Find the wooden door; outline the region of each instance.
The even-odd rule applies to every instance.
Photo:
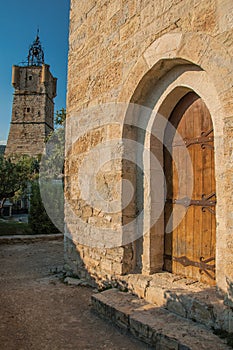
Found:
[[[181,147],[180,141],[177,141],[177,136],[167,129],[165,133],[165,144],[170,145],[170,151],[164,146],[164,167],[167,189],[167,198],[165,206],[165,242],[164,269],[177,274],[192,278],[211,285],[215,284],[215,252],[216,232],[215,207],[216,201],[214,155],[214,140],[212,120],[209,112],[205,104],[201,98],[194,93],[190,93],[183,97],[173,111],[171,116],[170,121],[184,140],[186,147]],[[189,193],[190,185],[188,177],[190,164],[192,165],[193,173],[192,181],[193,189],[190,197]],[[178,217],[183,210],[184,214],[183,218],[177,226],[177,221]],[[185,157],[187,150],[189,154],[191,162],[189,163]]]

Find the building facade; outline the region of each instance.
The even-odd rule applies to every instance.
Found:
[[[65,244],[67,268],[81,276],[98,283],[114,280],[118,281],[130,274],[145,276],[159,273],[163,271],[196,280],[208,286],[216,286],[219,293],[224,296],[226,305],[233,306],[233,188],[232,184],[233,166],[232,150],[233,112],[233,4],[231,0],[165,0],[161,1],[125,0],[72,1],[70,13],[70,42],[68,76],[66,148],[66,231]]]
[[[54,130],[54,104],[53,100],[56,95],[56,78],[53,77],[49,69],[49,65],[44,63],[44,54],[40,42],[38,34],[30,49],[27,62],[21,66],[13,66],[12,71],[12,84],[14,88],[14,93],[11,124],[5,154],[7,157],[16,154],[20,155],[25,154],[32,156],[41,155],[44,151],[46,137]]]

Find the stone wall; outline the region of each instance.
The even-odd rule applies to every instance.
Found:
[[[146,274],[161,271],[163,250],[162,218],[151,228],[152,215],[151,208],[152,198],[149,179],[141,194],[137,191],[129,204],[122,210],[111,210],[114,200],[124,203],[124,180],[129,180],[135,188],[139,176],[129,160],[118,160],[124,158],[125,150],[120,139],[124,137],[133,141],[140,138],[134,126],[138,126],[132,119],[128,104],[133,102],[168,115],[182,96],[192,89],[202,97],[210,111],[214,125],[217,198],[216,219],[217,217],[216,275],[218,288],[227,295],[229,303],[233,295],[233,242],[232,237],[233,217],[232,175],[233,161],[232,157],[233,91],[232,57],[233,51],[233,19],[231,15],[232,5],[231,0],[165,0],[161,1],[147,0],[88,0],[82,1],[72,0],[70,14],[70,42],[68,74],[67,111],[68,117],[67,134],[66,189],[67,204],[66,209],[67,236],[65,245],[67,264],[78,274],[84,274],[97,281],[115,278],[120,275],[136,271]],[[127,223],[133,222],[141,210],[138,197],[147,192],[149,199],[148,205],[145,209],[143,221],[145,235],[143,239],[136,235],[130,242],[124,240],[124,234],[135,234],[141,223],[137,221],[133,229],[129,232],[125,228]],[[93,169],[98,169],[94,188],[100,193],[100,198],[109,203],[109,207],[102,207],[98,200],[80,189],[83,183],[89,188],[88,180],[92,175]],[[118,138],[113,148],[111,162],[107,156],[106,143]],[[121,246],[114,241],[114,232],[122,238]],[[85,168],[86,174],[81,173],[87,156],[89,167]],[[153,121],[148,118],[148,123],[153,129]],[[105,144],[104,150],[96,146]],[[96,153],[91,152],[97,147]],[[103,110],[108,111],[103,116]],[[106,240],[108,232],[110,239]]]

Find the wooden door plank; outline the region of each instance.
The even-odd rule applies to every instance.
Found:
[[[216,243],[215,232],[216,227],[215,216],[208,211],[204,212],[202,206],[192,205],[188,208],[185,216],[178,226],[174,228],[172,234],[165,235],[165,254],[172,254],[175,260],[172,264],[172,272],[197,279],[209,284],[213,284],[214,280],[205,272],[201,275],[198,267],[207,265],[200,265],[201,258],[206,258],[215,257],[215,247]],[[191,93],[181,100],[172,113],[171,120],[176,127],[183,139],[190,139],[199,138],[203,132],[210,130],[212,127],[212,121],[208,110],[204,102],[196,95]],[[197,142],[192,142],[188,147],[189,154],[193,165],[193,182],[194,187],[192,196],[192,200],[201,200],[203,194],[208,194],[215,191],[214,154],[213,148],[209,147],[212,143],[208,143],[208,149],[203,149],[201,144]],[[176,160],[176,165],[174,163],[164,161],[164,166],[173,169],[170,179],[172,186],[169,194],[174,199],[180,199],[188,195],[187,180],[187,171],[188,163],[185,158],[182,148],[177,149],[176,142],[173,147],[173,155]],[[173,206],[174,224],[179,211],[179,205],[175,204]],[[179,261],[179,257],[183,257],[190,263],[188,267],[184,262]],[[169,215],[171,211],[171,204],[168,211],[165,206],[165,212]],[[178,179],[176,166],[179,170],[179,177]],[[214,277],[214,271],[210,272]]]
[[[212,162],[214,153],[214,146],[213,141],[207,145],[203,145],[202,149],[203,159],[203,169],[202,173],[203,179],[203,184],[202,193],[207,196],[215,191],[215,170],[214,163]],[[207,209],[203,209],[202,243],[202,250],[201,254],[204,260],[215,256],[215,249],[216,248],[212,249],[212,242],[215,242],[215,227],[212,227],[212,216],[214,216],[214,222],[215,220],[215,215],[211,214]],[[208,110],[206,106],[202,100],[202,128],[203,132],[207,132],[213,128],[212,121]],[[215,283],[213,279],[215,275],[212,271],[208,271],[208,274],[205,272],[202,273],[201,280],[204,283],[213,284]],[[214,265],[215,261],[208,263]],[[212,132],[209,136],[213,136]]]
[[[195,200],[199,200],[202,196],[203,179],[202,176],[203,165],[202,154],[202,150],[199,143],[192,145],[194,152],[193,168],[194,170],[194,185],[193,194],[192,198]],[[202,214],[201,207],[197,206],[194,209],[194,221],[193,250],[193,261],[198,262],[200,261],[201,254],[202,236]],[[194,136],[195,138],[200,136],[202,131],[202,123],[201,102],[199,98],[192,106],[192,116],[194,120]],[[199,269],[194,267],[193,270],[193,278],[200,278]]]

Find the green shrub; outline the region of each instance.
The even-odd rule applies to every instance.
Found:
[[[46,212],[43,204],[41,198],[39,186],[38,181],[34,181],[31,186],[31,197],[30,204],[29,221],[29,225],[34,235],[35,234],[47,234],[58,233],[59,231],[52,222]]]
[[[21,223],[12,221],[4,220],[0,220],[0,236],[5,235],[25,235],[32,234],[32,233],[31,229],[27,223]]]

